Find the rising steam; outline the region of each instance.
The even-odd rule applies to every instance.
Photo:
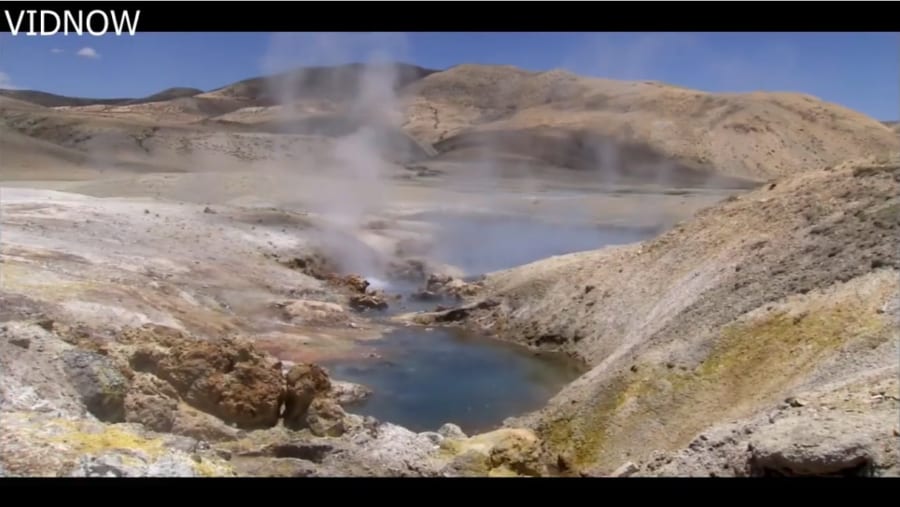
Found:
[[[572,117],[570,112],[603,109],[631,83],[588,81],[564,71],[533,73],[501,67],[482,69],[469,66],[473,73],[471,83],[464,74],[438,91],[449,101],[460,100],[466,114],[474,114],[466,131],[450,134],[446,142],[455,143],[454,157],[428,161],[444,171],[440,186],[445,202],[427,205],[442,212],[415,217],[433,227],[433,242],[418,250],[422,255],[438,258],[472,275],[568,251],[595,249],[606,244],[639,239],[647,232],[595,228],[593,224],[608,221],[586,205],[588,195],[617,193],[622,186],[654,184],[666,188],[687,177],[694,186],[706,186],[705,175],[686,172],[644,145],[631,142],[633,126],[624,121],[617,130],[574,125],[558,120]],[[404,81],[406,37],[395,34],[276,34],[262,65],[269,78],[266,93],[282,133],[329,139],[321,152],[296,154],[277,171],[287,189],[304,194],[303,204],[324,221],[321,246],[342,270],[384,279],[385,258],[360,240],[366,221],[387,211],[397,163],[408,160],[417,147],[402,131],[404,110],[398,91]],[[506,122],[507,130],[480,131],[477,125],[514,118],[519,111],[542,109],[547,123],[540,127],[517,128],[514,120]],[[645,222],[665,219],[654,206],[647,206]],[[470,211],[483,212],[473,218]]]
[[[297,166],[312,167],[315,188],[306,189],[307,204],[326,221],[321,245],[342,269],[382,278],[383,262],[359,241],[356,233],[366,218],[383,210],[386,200],[386,181],[392,168],[388,158],[393,150],[393,141],[400,129],[400,110],[396,90],[398,79],[396,62],[403,61],[404,37],[387,34],[279,34],[274,36],[264,63],[265,70],[276,75],[268,82],[278,120],[285,132],[327,136],[332,138],[325,151],[314,160],[300,155]]]

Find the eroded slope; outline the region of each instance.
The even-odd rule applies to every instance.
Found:
[[[687,445],[697,434],[710,426],[751,416],[798,392],[886,367],[896,377],[897,366],[900,252],[900,162],[895,156],[889,160],[870,160],[802,174],[714,206],[655,240],[641,244],[553,258],[487,277],[487,297],[499,304],[481,312],[480,323],[502,336],[537,346],[567,350],[595,367],[555,398],[545,410],[527,419],[547,441],[549,452],[571,467],[608,473],[625,461],[646,459],[653,450],[675,450]],[[881,418],[878,431],[889,435],[896,421]],[[877,466],[896,472],[889,461]]]

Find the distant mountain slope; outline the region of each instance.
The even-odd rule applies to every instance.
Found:
[[[362,89],[361,83],[364,83],[368,72],[379,75],[378,81],[383,79],[393,81],[393,89],[399,89],[438,71],[407,64],[391,64],[375,67],[356,63],[330,67],[309,67],[270,76],[247,79],[214,90],[202,95],[206,97],[226,97],[252,102],[256,105],[272,105],[280,102],[287,98],[293,99],[324,98],[336,100],[345,100],[352,97]]]
[[[97,104],[119,104],[127,102],[132,99],[96,99],[69,97],[33,90],[12,90],[0,89],[0,96],[6,97],[47,107],[78,106]]]
[[[96,105],[114,105],[135,104],[166,101],[180,98],[193,96],[203,92],[200,89],[177,87],[168,89],[146,97],[134,99],[130,98],[119,98],[105,99],[70,97],[32,90],[12,90],[0,89],[0,96],[6,97],[47,107],[74,107]]]
[[[352,64],[332,67],[314,67],[240,81],[205,93],[191,88],[174,88],[140,99],[89,99],[64,97],[35,91],[1,90],[0,97],[52,107],[88,122],[93,115],[146,125],[180,125],[206,129],[326,137],[343,136],[357,127],[360,101],[380,105],[393,90],[400,107],[395,120],[423,151],[448,162],[516,167],[549,165],[596,172],[598,178],[611,182],[701,186],[764,181],[847,160],[900,149],[897,125],[888,125],[847,108],[803,94],[769,92],[716,94],[659,83],[585,78],[563,71],[531,72],[509,66],[461,65],[440,72],[402,63],[374,67]]]
[[[203,90],[194,88],[180,87],[173,87],[141,99],[136,99],[128,102],[135,104],[153,102],[158,102],[170,100],[174,100],[187,97],[191,97],[203,93]]]
[[[650,154],[689,167],[730,176],[760,180],[788,175],[794,172],[894,149],[900,145],[890,128],[863,114],[805,95],[786,93],[714,94],[652,82],[634,82],[587,78],[561,71],[534,73],[507,66],[462,65],[425,77],[405,90],[408,101],[407,131],[447,152],[482,145],[494,153],[512,152],[518,156],[530,155],[558,164],[560,158],[569,159],[569,166],[616,166],[616,170],[627,172],[634,161],[621,159],[624,150],[611,149],[618,145],[641,146],[641,158]],[[549,131],[558,141],[550,148],[545,140]]]

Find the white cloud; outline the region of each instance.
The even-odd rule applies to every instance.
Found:
[[[7,73],[0,71],[0,89],[18,89],[13,83],[11,77]]]
[[[64,52],[64,50],[59,48],[54,48],[50,50],[51,53],[56,54],[60,54]]]
[[[81,49],[76,53],[77,56],[92,59],[99,59],[100,55],[94,49],[90,47],[85,47]]]

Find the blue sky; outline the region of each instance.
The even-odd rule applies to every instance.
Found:
[[[75,37],[13,37],[8,33],[0,34],[0,87],[26,88],[73,96],[100,97],[134,97],[148,95],[172,86],[188,86],[209,90],[238,80],[296,66],[367,60],[374,51],[387,57],[439,69],[462,63],[508,64],[536,71],[563,68],[584,75],[613,78],[655,80],[708,91],[793,91],[807,93],[887,121],[900,118],[900,35],[887,33],[427,33],[391,34],[139,33],[135,36]]]

